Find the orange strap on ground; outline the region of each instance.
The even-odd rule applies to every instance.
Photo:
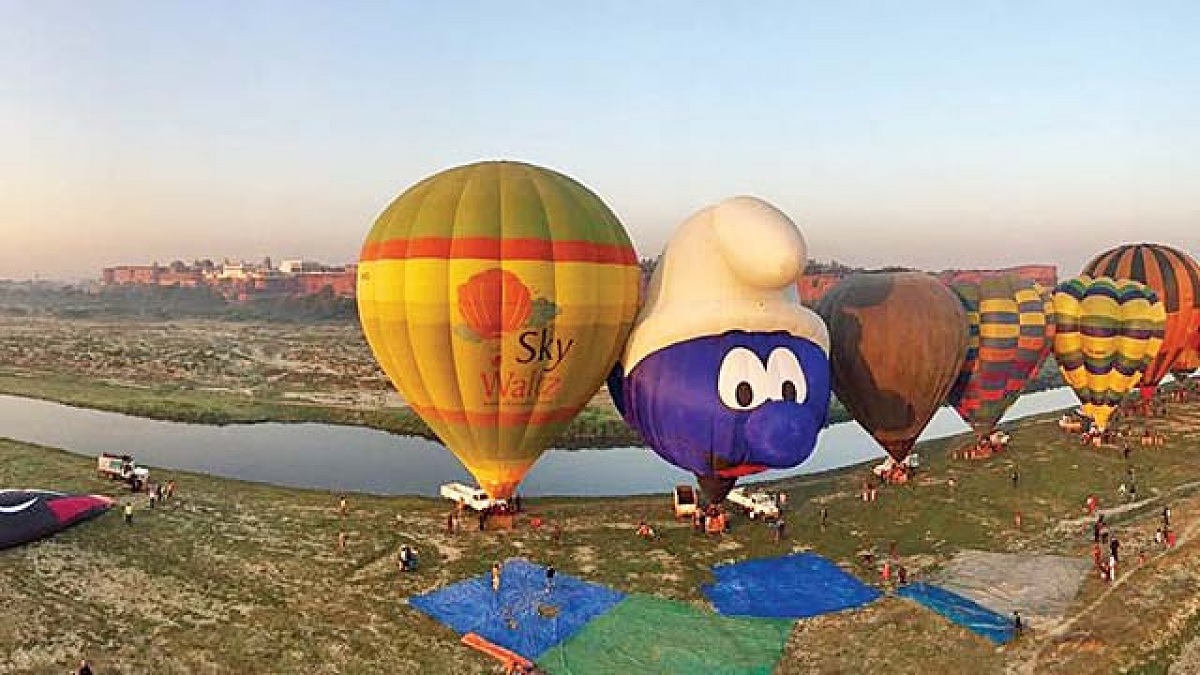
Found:
[[[532,662],[516,653],[493,643],[473,632],[467,632],[461,639],[462,643],[496,659],[502,662],[507,668],[515,664],[527,668],[532,668]]]

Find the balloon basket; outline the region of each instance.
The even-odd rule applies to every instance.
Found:
[[[485,527],[486,531],[507,531],[515,528],[516,520],[516,514],[506,513],[504,514],[493,514],[488,516]]]

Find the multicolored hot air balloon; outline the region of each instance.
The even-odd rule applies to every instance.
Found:
[[[407,190],[380,215],[364,244],[358,269],[358,307],[363,330],[374,355],[401,395],[467,468],[492,498],[508,498],[546,447],[594,395],[620,353],[637,310],[640,270],[626,231],[611,210],[592,192],[566,175],[523,163],[490,161],[450,169],[426,179]]]
[[[1187,254],[1168,246],[1157,244],[1131,244],[1117,247],[1099,255],[1085,266],[1080,275],[1118,279],[1130,279],[1144,284],[1152,290],[1165,307],[1166,323],[1161,348],[1148,365],[1141,381],[1141,393],[1145,401],[1150,399],[1160,381],[1170,370],[1177,357],[1188,347],[1192,332],[1200,319],[1200,266]]]
[[[856,274],[845,279],[827,293],[816,307],[829,328],[832,346],[831,359],[835,394],[854,418],[899,462],[905,459],[924,428],[947,397],[964,361],[968,342],[967,317],[956,294],[933,277],[920,272]]]
[[[962,302],[969,323],[969,344],[964,362],[948,400],[980,439],[990,433],[1008,408],[1015,402],[1052,348],[1055,328],[1052,298],[1038,284],[1012,276],[987,277],[976,283],[956,283],[951,286]]]
[[[806,263],[806,245],[794,222],[771,205],[753,197],[737,197],[700,211],[681,224],[668,243],[650,282],[647,303],[640,313],[620,363],[609,379],[609,391],[626,420],[664,460],[695,474],[709,502],[721,502],[739,477],[773,468],[796,467],[810,456],[827,416],[830,397],[829,338],[820,317],[800,305],[794,287]]]
[[[1102,431],[1126,394],[1138,385],[1149,364],[1153,362],[1162,345],[1166,319],[1165,308],[1152,289],[1136,281],[1082,276],[1062,283],[1057,287],[1053,298],[1056,326],[1054,352],[1064,378],[1080,399],[1084,413],[1092,419],[1097,429]]]

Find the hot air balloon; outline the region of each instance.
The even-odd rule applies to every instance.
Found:
[[[1170,371],[1175,380],[1181,383],[1185,383],[1188,378],[1200,368],[1200,334],[1193,334],[1194,339],[1191,346],[1185,349],[1176,359]]]
[[[1053,305],[1050,295],[1033,282],[1013,276],[987,277],[976,283],[956,283],[951,286],[962,302],[969,322],[969,344],[964,363],[949,397],[949,401],[980,439],[989,434],[1007,409],[1015,402],[1052,348],[1055,329]]]
[[[0,489],[0,549],[12,547],[50,536],[79,522],[100,515],[109,509],[114,502],[111,498],[94,495],[67,494],[44,490],[22,490]]]
[[[1200,317],[1200,268],[1188,254],[1167,246],[1158,244],[1132,244],[1117,247],[1099,255],[1085,266],[1081,274],[1095,278],[1130,279],[1147,285],[1165,305],[1166,325],[1161,348],[1148,365],[1141,381],[1141,395],[1146,402],[1151,398],[1159,382],[1169,371],[1174,361],[1188,346],[1191,333]]]
[[[637,309],[640,271],[628,235],[612,211],[592,192],[564,174],[523,163],[489,161],[454,168],[429,177],[407,190],[380,215],[363,246],[357,275],[359,315],[369,347],[397,390],[494,499],[508,498],[542,452],[598,390],[623,346]]]
[[[896,462],[902,462],[933,415],[946,399],[964,360],[968,342],[967,317],[957,296],[935,278],[922,272],[856,274],[844,279],[821,299],[816,309],[829,327],[832,347],[831,356],[834,391],[851,415],[881,444]]]
[[[1099,431],[1106,429],[1110,416],[1128,392],[1138,385],[1149,364],[1154,360],[1162,345],[1166,316],[1163,304],[1151,289],[1137,281],[1081,276],[1062,283],[1057,287],[1053,298],[1056,326],[1054,351],[1064,378],[1080,399],[1084,413],[1090,417]]]
[[[794,222],[771,205],[753,197],[736,197],[698,212],[681,224],[669,241],[650,281],[647,303],[639,315],[620,363],[609,378],[609,391],[626,420],[663,459],[696,475],[708,501],[721,502],[739,477],[768,469],[796,467],[811,455],[828,413],[830,386],[827,329],[816,314],[800,305],[794,286],[806,263],[806,245]]]

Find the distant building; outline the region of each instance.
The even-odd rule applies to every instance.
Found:
[[[189,264],[176,260],[165,267],[156,263],[150,265],[116,266],[103,269],[101,277],[103,286],[145,285],[191,287],[209,287],[231,300],[242,301],[261,296],[300,296],[321,293],[327,288],[339,297],[355,298],[357,265],[327,266],[317,262],[294,260],[284,261],[278,269],[273,269],[269,256],[260,264],[226,260],[219,266],[207,259]]]
[[[979,269],[969,270],[948,270],[933,274],[945,284],[977,282],[984,278],[1009,275],[1035,282],[1047,289],[1053,289],[1057,284],[1057,267],[1052,265],[1026,265],[1000,269],[988,270]],[[834,286],[848,275],[869,271],[835,265],[813,265],[809,268],[820,270],[815,273],[806,273],[796,285],[802,303],[808,306],[813,306]]]

